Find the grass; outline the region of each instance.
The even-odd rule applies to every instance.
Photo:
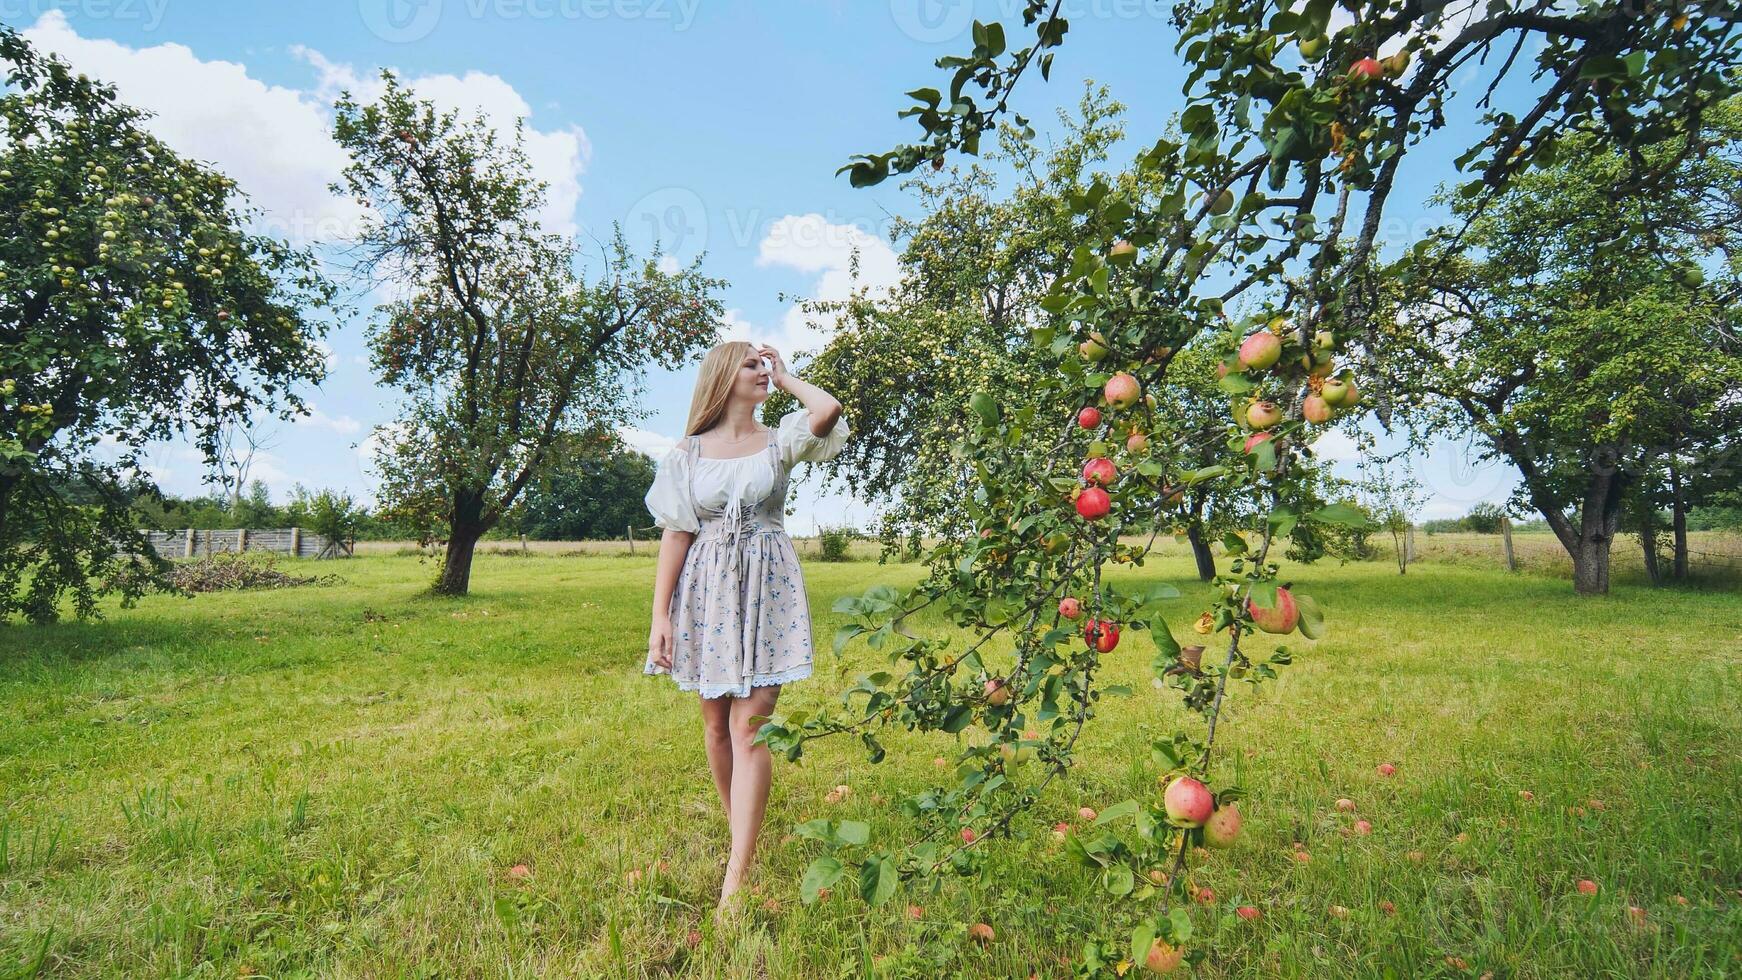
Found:
[[[1049,840],[1052,822],[1156,789],[1147,741],[1182,715],[1172,696],[1147,685],[1148,643],[1130,636],[1103,678],[1139,692],[1104,703],[1068,782],[1055,783],[1018,840],[992,841],[989,878],[871,908],[843,897],[804,907],[796,887],[813,847],[786,832],[818,814],[866,819],[885,842],[908,830],[889,802],[932,781],[953,738],[899,734],[878,767],[847,742],[816,744],[799,766],[777,761],[757,886],[764,901],[745,930],[716,934],[706,914],[718,887],[727,829],[705,767],[694,698],[640,672],[650,605],[650,557],[483,555],[468,600],[422,597],[434,566],[391,554],[343,562],[347,585],[150,600],[95,623],[0,631],[0,977],[18,971],[58,976],[953,976],[1068,975],[1056,958],[1120,915]],[[1270,688],[1233,695],[1215,777],[1249,789],[1244,837],[1193,875],[1216,899],[1193,910],[1208,976],[1720,976],[1742,968],[1742,594],[1619,587],[1605,600],[1576,600],[1563,580],[1449,565],[1418,564],[1404,577],[1369,563],[1300,569],[1299,586],[1329,608],[1333,628]],[[806,566],[819,643],[834,632],[833,598],[879,583],[910,584],[922,568],[858,563]],[[784,710],[823,703],[877,663],[858,645],[782,695]],[[1198,595],[1187,560],[1171,556],[1125,577],[1165,578]],[[1331,801],[1352,797],[1375,832],[1351,837]],[[999,938],[984,950],[962,939],[972,921],[992,923]],[[853,794],[833,807],[822,796],[843,781]],[[1254,923],[1233,916],[1237,903],[1263,910]],[[1197,611],[1190,598],[1179,602],[1178,627]],[[1296,841],[1314,857],[1308,865],[1290,859]]]

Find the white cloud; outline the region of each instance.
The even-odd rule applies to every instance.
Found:
[[[627,426],[620,426],[617,431],[620,437],[632,448],[644,453],[653,458],[656,462],[676,447],[678,440],[653,431]]]
[[[339,239],[354,233],[367,214],[352,198],[331,194],[326,185],[337,180],[348,157],[330,136],[333,97],[346,86],[360,99],[372,98],[382,87],[377,75],[363,74],[301,45],[291,50],[316,72],[309,87],[272,86],[252,76],[245,63],[201,59],[186,45],[167,43],[135,48],[109,40],[80,37],[61,10],[50,9],[22,33],[41,51],[58,55],[80,71],[115,85],[122,101],[155,114],[142,125],[183,155],[204,161],[231,178],[265,214],[258,231],[301,244]],[[525,150],[534,176],[549,183],[546,205],[537,216],[547,231],[570,236],[578,230],[573,216],[581,191],[580,177],[592,152],[585,133],[575,125],[542,132],[529,126],[524,130]],[[511,136],[516,119],[531,116],[531,106],[501,77],[471,70],[463,75],[401,76],[413,90],[443,109],[458,109],[463,120],[480,110],[505,138]]]
[[[1327,431],[1311,444],[1312,451],[1318,459],[1328,462],[1354,462],[1360,458],[1359,446],[1355,440],[1339,430],[1333,429]]]
[[[324,428],[340,435],[354,435],[362,430],[362,424],[350,415],[329,416],[313,404],[308,404],[309,415],[296,417],[292,424],[313,428]]]
[[[899,258],[889,244],[855,225],[830,223],[819,213],[787,215],[774,222],[760,244],[756,265],[783,267],[818,276],[809,293],[811,299],[829,301],[845,300],[862,288],[873,298],[882,296],[900,280]],[[822,347],[834,332],[834,322],[815,323],[796,305],[785,313],[779,331],[758,336],[727,334],[765,341],[788,355]],[[727,317],[727,330],[749,331],[754,327],[732,311]]]

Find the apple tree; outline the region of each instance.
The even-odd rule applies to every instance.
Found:
[[[591,280],[579,276],[576,244],[540,230],[535,217],[547,186],[531,176],[518,125],[512,142],[503,142],[480,116],[465,122],[417,97],[384,70],[385,91],[376,102],[362,106],[345,92],[336,103],[335,137],[352,157],[335,189],[362,199],[374,215],[357,238],[360,270],[388,273],[403,297],[381,307],[382,319],[370,329],[371,359],[383,382],[404,392],[399,419],[377,430],[381,498],[386,515],[446,543],[436,593],[466,595],[476,541],[498,524],[547,465],[559,436],[601,434],[632,418],[646,366],[678,367],[712,346],[723,309],[715,295],[724,282],[702,275],[697,264],[667,272],[654,257],[634,257],[620,232],[601,246],[598,271]]]
[[[1483,202],[1584,135],[1594,150],[1622,153],[1628,187],[1655,187],[1676,163],[1639,151],[1696,132],[1706,111],[1733,91],[1739,38],[1732,17],[1716,5],[1683,11],[1625,3],[1312,1],[1283,9],[1255,0],[1189,0],[1174,5],[1175,43],[1189,70],[1178,138],[1157,138],[1137,165],[1169,190],[1152,205],[1101,179],[1070,198],[1074,218],[1090,233],[1043,300],[1054,317],[1031,336],[1062,359],[1040,404],[1005,413],[991,392],[970,398],[973,487],[962,501],[979,534],[941,542],[927,555],[931,575],[909,591],[880,587],[836,605],[853,619],[836,643],[864,640],[892,662],[845,692],[842,708],[771,720],[758,735],[774,750],[796,759],[810,740],[850,734],[876,762],[887,726],[967,734],[951,783],[906,797],[900,810],[922,826],[916,840],[884,841],[815,820],[799,828],[825,848],[805,875],[806,895],[850,876],[867,900],[885,900],[903,883],[982,868],[985,842],[1005,831],[1071,763],[1072,748],[1108,690],[1098,681],[1104,661],[1148,634],[1154,671],[1202,721],[1151,743],[1160,793],[1112,805],[1066,845],[1116,901],[1082,949],[1085,973],[1135,961],[1161,972],[1202,956],[1178,896],[1193,843],[1220,844],[1237,832],[1239,790],[1213,752],[1229,682],[1264,684],[1302,649],[1278,637],[1325,628],[1315,603],[1291,592],[1272,545],[1302,521],[1331,525],[1362,520],[1351,506],[1319,505],[1305,456],[1314,430],[1365,403],[1374,373],[1354,374],[1347,353],[1375,332],[1391,268],[1378,255],[1377,233],[1401,171],[1420,149],[1454,139],[1446,120],[1470,108],[1481,120],[1456,154],[1466,200]],[[1012,51],[1002,24],[975,24],[971,52],[938,60],[948,84],[909,92],[922,140],[857,159],[844,168],[856,185],[872,184],[977,145],[1011,108],[1024,76],[1049,74],[1068,32],[1058,3],[1033,0],[1022,8],[1028,39]],[[1253,503],[1245,533],[1230,535],[1209,608],[1176,610],[1170,588],[1118,588],[1105,573],[1111,563],[1141,563],[1145,546],[1120,534],[1153,518],[1175,489],[1217,480]],[[1223,392],[1240,399],[1213,440],[1220,462],[1186,469],[1193,434],[1159,431],[1142,396],[1162,383],[1177,352],[1193,341],[1216,343],[1224,353]],[[914,630],[912,615],[933,606],[974,638],[962,645]],[[1107,429],[1137,418],[1151,435],[1146,454],[1131,454]],[[1492,85],[1453,84],[1453,75],[1480,60]],[[1020,452],[1024,432],[1051,433],[1045,454]],[[1082,408],[1102,411],[1098,426],[1078,425]]]
[[[0,335],[0,620],[19,613],[36,622],[55,620],[66,597],[79,617],[93,615],[97,598],[112,587],[128,603],[166,567],[138,530],[134,499],[155,490],[140,461],[147,443],[188,434],[211,466],[217,463],[222,432],[262,410],[287,416],[303,407],[296,387],[320,380],[325,362],[317,341],[326,327],[309,316],[334,297],[311,254],[244,230],[258,212],[248,208],[234,181],[173,151],[145,129],[145,114],[119,101],[113,87],[76,72],[62,60],[39,55],[17,32],[0,26],[0,56],[8,83],[0,99]]]
[[[1742,415],[1733,393],[1742,389],[1742,346],[1730,326],[1742,266],[1730,264],[1742,248],[1742,134],[1735,100],[1719,107],[1692,138],[1633,151],[1648,164],[1672,157],[1662,165],[1671,178],[1658,193],[1614,194],[1633,166],[1628,154],[1585,150],[1592,137],[1574,137],[1557,163],[1513,180],[1506,194],[1480,207],[1468,199],[1452,202],[1457,223],[1421,244],[1401,264],[1397,322],[1379,331],[1378,347],[1396,387],[1423,395],[1413,414],[1429,428],[1461,427],[1477,435],[1489,456],[1512,463],[1522,475],[1518,501],[1540,512],[1573,561],[1575,591],[1588,595],[1608,592],[1611,547],[1630,497],[1653,507],[1670,465],[1736,473],[1735,465],[1718,452]],[[1681,151],[1687,142],[1709,142],[1697,156]]]

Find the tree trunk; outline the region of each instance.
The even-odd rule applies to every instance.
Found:
[[[468,594],[470,572],[476,544],[483,534],[483,528],[457,526],[452,528],[444,553],[442,572],[435,588],[438,594],[450,596],[463,596]]]
[[[480,495],[463,494],[456,497],[450,522],[450,535],[444,552],[443,569],[434,590],[440,595],[461,596],[468,594],[470,570],[477,542],[490,526],[483,519],[484,502]]]
[[[1581,538],[1572,554],[1574,566],[1574,588],[1576,593],[1586,595],[1601,595],[1609,593],[1610,537],[1598,537],[1589,539]]]
[[[1660,585],[1660,573],[1658,562],[1655,516],[1647,505],[1642,514],[1639,528],[1644,564],[1648,579],[1653,586]]]
[[[1216,569],[1213,555],[1204,534],[1201,521],[1195,515],[1187,526],[1187,537],[1192,549],[1200,580],[1207,582],[1215,579]]]
[[[1687,508],[1680,473],[1672,461],[1669,468],[1672,497],[1673,560],[1672,577],[1677,580],[1684,580],[1688,577],[1689,569],[1687,522]]]

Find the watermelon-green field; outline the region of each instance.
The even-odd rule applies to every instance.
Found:
[[[1147,743],[1181,716],[1173,694],[1148,684],[1148,641],[1132,635],[1103,676],[1138,693],[1109,700],[1080,743],[1079,763],[1012,840],[992,840],[989,875],[871,908],[844,893],[806,907],[797,882],[817,845],[790,835],[793,825],[820,815],[868,821],[875,842],[909,832],[891,801],[940,777],[951,737],[890,736],[885,762],[871,766],[853,743],[815,743],[799,765],[778,761],[750,915],[720,928],[710,915],[725,857],[726,823],[706,768],[694,698],[642,673],[654,560],[642,555],[482,555],[467,600],[427,597],[433,566],[402,554],[294,567],[343,575],[343,585],[151,599],[96,622],[0,631],[0,976],[147,977],[945,977],[1065,976],[1085,934],[1140,911],[1112,904],[1052,839],[1052,823],[1157,789]],[[1236,687],[1218,742],[1217,775],[1249,790],[1243,839],[1193,872],[1214,900],[1191,907],[1201,976],[1687,977],[1742,974],[1742,595],[1734,589],[1656,590],[1625,584],[1605,599],[1576,599],[1564,579],[1470,567],[1419,564],[1405,576],[1379,562],[1299,568],[1297,582],[1329,611],[1329,636],[1296,643],[1297,664],[1256,694]],[[912,584],[922,566],[806,563],[819,645],[835,632],[834,599],[879,583]],[[783,709],[826,702],[880,662],[860,644],[781,695]],[[1200,608],[1189,562],[1170,556],[1122,575],[1177,583],[1180,628]],[[990,923],[997,939],[983,947],[964,938],[971,923]],[[823,801],[838,783],[852,787],[844,802]]]

